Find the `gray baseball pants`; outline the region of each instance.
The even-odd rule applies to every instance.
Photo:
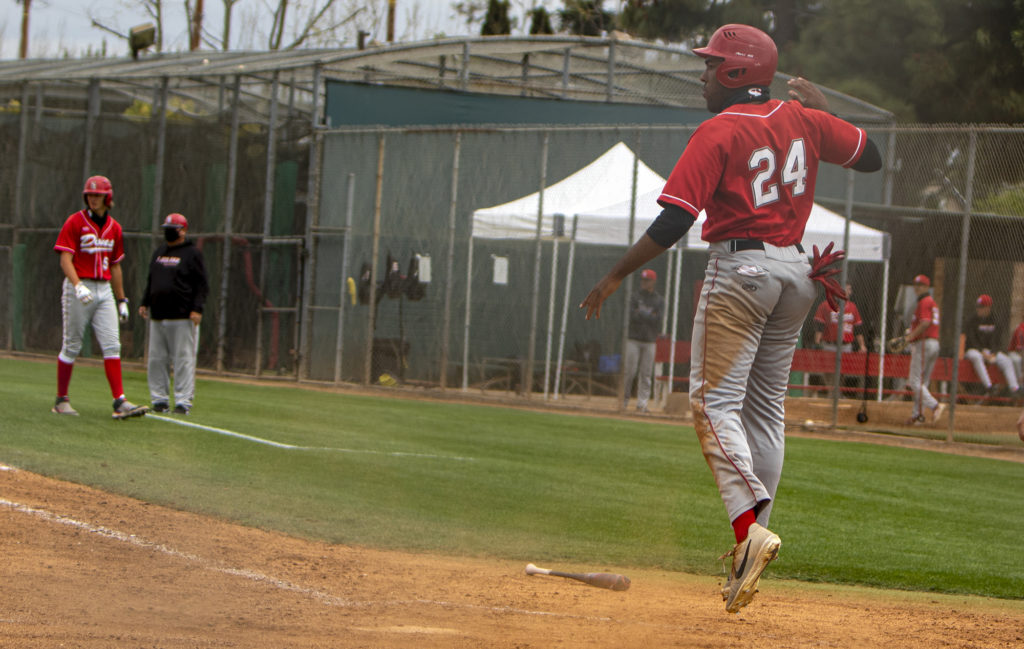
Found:
[[[997,351],[995,355],[995,365],[999,368],[1007,382],[1008,387],[1012,391],[1017,391],[1019,388],[1018,377],[1012,360],[1009,355],[1001,351]],[[992,382],[986,366],[986,362],[981,351],[977,349],[969,349],[965,351],[964,358],[970,362],[975,372],[981,380],[986,389],[992,388]]]
[[[148,384],[152,403],[167,403],[172,406],[179,404],[191,408],[194,395],[194,387],[198,338],[198,327],[194,325],[190,319],[151,320],[149,326],[148,364],[147,371]],[[169,400],[171,380],[170,372],[173,366],[174,400]]]
[[[623,406],[627,406],[635,377],[637,381],[637,408],[644,411],[647,407],[651,392],[653,368],[656,346],[654,342],[643,342],[631,339],[627,339],[624,367],[625,395]]]
[[[932,409],[937,407],[938,401],[930,392],[928,388],[939,351],[939,341],[934,338],[918,339],[910,344],[911,352],[910,365],[908,375],[908,385],[912,393],[913,404],[912,417],[922,416],[922,407]]]
[[[754,508],[758,524],[767,527],[782,468],[785,436],[784,403],[793,355],[800,330],[817,294],[815,283],[808,277],[810,262],[795,246],[780,248],[765,244],[766,250],[730,251],[728,243],[713,243],[694,323],[691,354],[690,399],[696,432],[731,521]]]
[[[90,323],[101,348],[103,358],[119,358],[121,349],[118,326],[118,316],[116,302],[109,281],[86,279],[79,280],[91,290],[95,298],[88,304],[83,304],[76,296],[74,286],[65,277],[62,287],[61,305],[62,311],[62,346],[58,358],[65,363],[74,363],[81,351],[86,327]]]

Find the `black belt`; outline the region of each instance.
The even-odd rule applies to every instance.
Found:
[[[765,250],[765,245],[763,241],[752,239],[734,239],[728,241],[729,251],[732,252],[736,252],[748,250]],[[804,253],[804,249],[800,243],[794,244],[800,253]]]

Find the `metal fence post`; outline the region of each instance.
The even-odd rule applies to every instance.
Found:
[[[454,251],[456,227],[459,170],[460,166],[461,136],[461,131],[455,133],[449,214],[446,271],[446,285],[442,326],[441,348],[439,361],[440,375],[439,379],[441,390],[447,388],[448,359],[450,339],[451,313],[451,307],[454,289]]]
[[[232,96],[232,114],[229,143],[227,176],[225,192],[225,210],[222,230],[224,239],[222,253],[220,293],[218,307],[218,319],[216,369],[218,373],[223,373],[225,366],[225,350],[228,312],[227,305],[230,284],[229,279],[230,272],[231,242],[233,231],[233,222],[234,199],[237,168],[237,155],[240,118],[240,98],[241,76],[235,75]]]
[[[959,274],[957,286],[956,312],[954,326],[954,347],[958,350],[962,327],[971,224],[971,215],[973,207],[974,181],[977,147],[977,129],[972,125],[969,129],[969,144],[966,177],[966,196],[958,196],[963,200],[964,208],[962,220],[959,265]],[[947,427],[946,442],[953,442],[953,437],[958,386],[960,358],[955,351],[952,355],[953,364],[951,378],[949,413]],[[954,191],[959,195],[959,191],[953,186]]]
[[[301,300],[301,308],[296,325],[298,330],[299,363],[298,376],[300,380],[309,378],[309,359],[311,351],[313,287],[313,280],[316,263],[314,232],[319,220],[319,193],[321,168],[320,163],[320,144],[322,138],[320,112],[320,94],[322,82],[322,64],[318,62],[314,66],[310,113],[311,117],[311,136],[308,169],[308,179],[306,203],[306,218]]]
[[[267,146],[265,174],[263,228],[262,233],[263,241],[261,257],[259,285],[260,295],[257,307],[256,348],[256,356],[254,373],[257,378],[261,374],[263,362],[263,327],[267,271],[269,264],[270,249],[266,244],[267,239],[271,237],[275,176],[279,79],[279,71],[275,71],[272,78],[267,135]]]
[[[382,192],[384,160],[386,149],[386,135],[382,132],[379,137],[377,168],[376,172],[371,261],[368,320],[367,333],[369,340],[365,348],[363,379],[364,385],[369,385],[371,378],[373,349],[376,321],[377,287],[377,267],[379,259],[380,239],[380,227],[382,203]]]
[[[545,131],[543,138],[541,160],[540,185],[538,197],[538,209],[535,234],[534,269],[531,299],[531,313],[527,355],[525,362],[525,371],[521,378],[520,387],[521,393],[529,397],[532,390],[535,351],[536,345],[538,305],[542,250],[542,234],[544,194],[546,180],[550,132]]]

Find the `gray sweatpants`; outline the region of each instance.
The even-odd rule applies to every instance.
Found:
[[[1014,391],[1019,390],[1018,376],[1011,357],[1002,351],[996,351],[994,363],[1000,370],[1006,380],[1009,390]],[[992,388],[992,381],[987,369],[985,358],[980,350],[971,348],[965,351],[964,359],[970,362],[975,372],[981,380],[986,389]]]
[[[702,450],[716,482],[731,522],[747,510],[754,509],[759,524],[767,526],[782,470],[785,434],[784,401],[797,338],[818,291],[809,276],[810,266],[807,257],[793,246],[781,249],[766,244],[766,251],[753,250],[730,253],[726,242],[711,244],[711,252],[693,328],[691,355],[690,402]]]
[[[637,409],[642,410],[646,409],[651,394],[651,390],[656,343],[627,339],[624,367],[625,395],[623,406],[627,406],[632,389],[634,377],[637,381]]]
[[[188,319],[151,320],[149,325],[148,368],[148,383],[152,403],[167,403],[172,407],[179,404],[191,408],[194,395],[194,382],[199,329]],[[171,381],[170,373],[173,366],[174,398],[172,402],[169,398]]]

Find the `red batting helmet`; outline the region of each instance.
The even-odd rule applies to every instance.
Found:
[[[104,176],[92,176],[86,180],[83,190],[83,200],[87,201],[86,196],[90,194],[105,195],[105,204],[107,207],[111,206],[113,199],[113,191],[111,182]]]
[[[165,228],[188,228],[188,223],[186,218],[181,213],[172,213],[167,215],[162,225]]]
[[[920,284],[926,286],[930,286],[930,280],[927,276],[923,274],[918,274],[920,275],[915,276],[913,280],[913,284]]]
[[[977,299],[976,304],[979,306],[993,306],[993,301],[992,297],[986,294],[981,294]]]
[[[722,86],[729,88],[739,88],[752,85],[767,86],[771,84],[777,68],[778,55],[776,45],[769,35],[754,27],[740,24],[727,24],[716,30],[705,47],[693,49],[694,53],[704,58],[713,57],[725,59],[717,69],[717,79]]]

